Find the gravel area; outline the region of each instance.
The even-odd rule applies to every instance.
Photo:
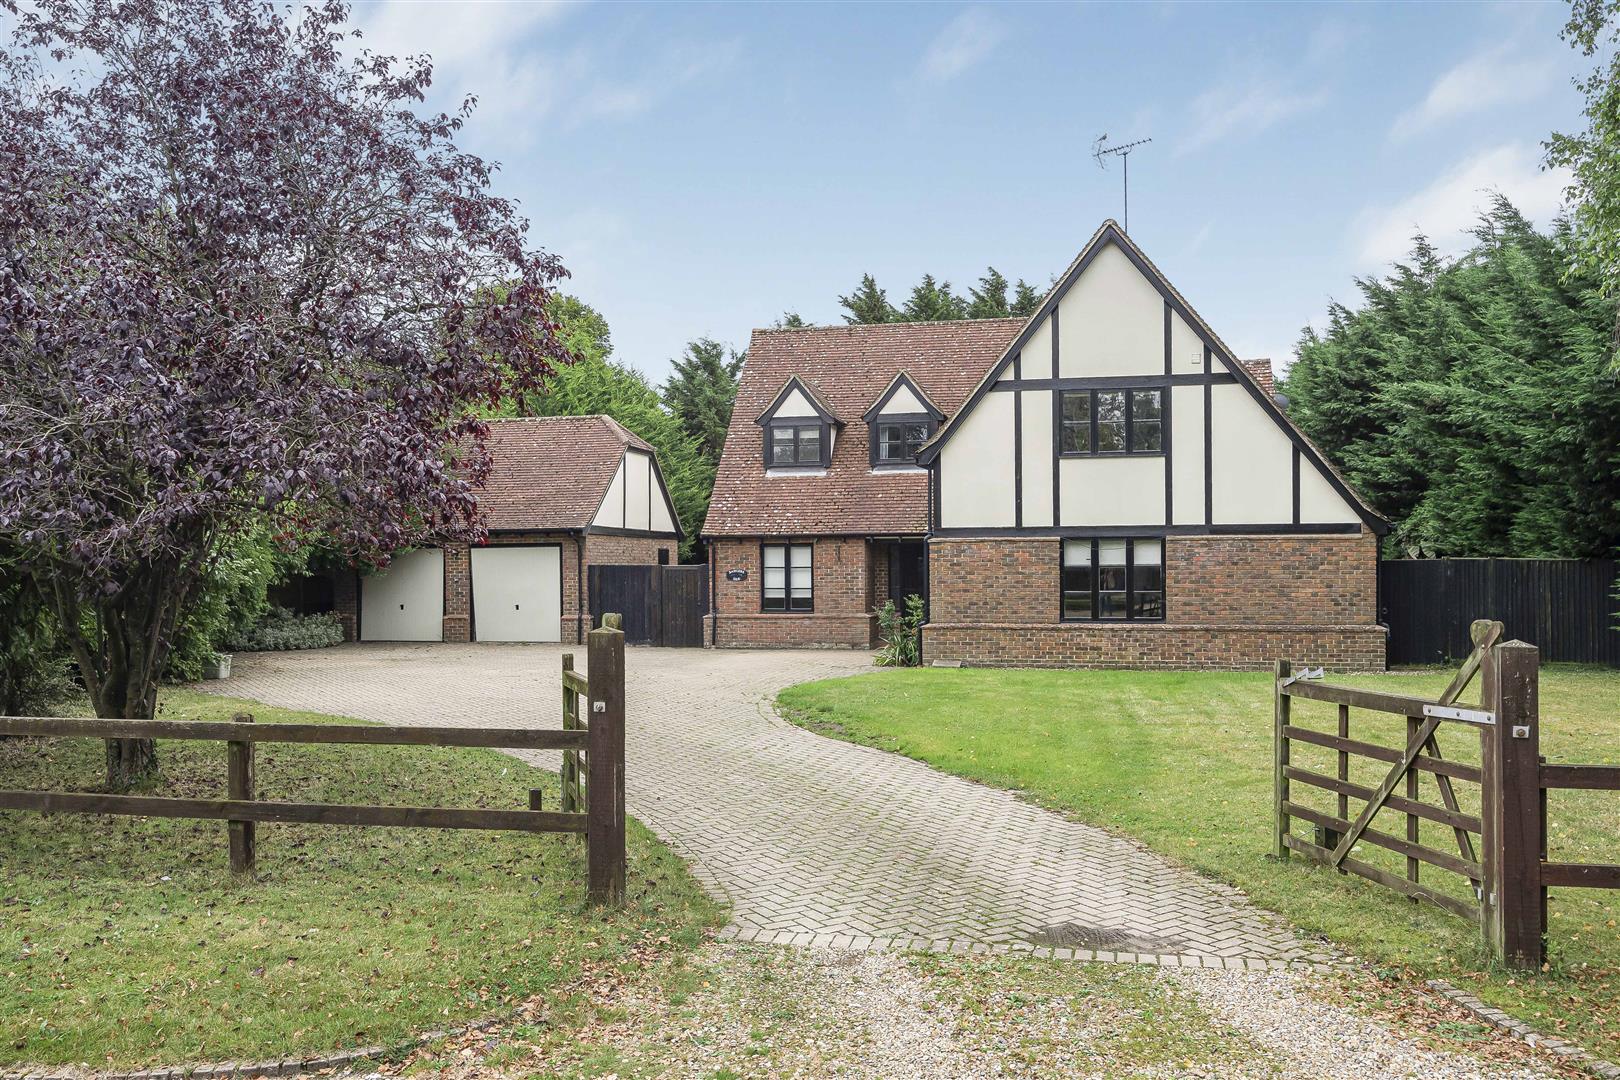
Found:
[[[701,950],[692,968],[638,976],[604,975],[583,989],[565,1024],[557,1011],[531,1012],[523,1024],[420,1052],[403,1071],[458,1080],[531,1076],[642,1078],[840,1077],[867,1080],[966,1080],[985,1077],[1077,1077],[1340,1078],[1465,1078],[1533,1080],[1571,1075],[1520,1045],[1472,1024],[1449,1003],[1419,997],[1371,1015],[1329,978],[1294,971],[1258,972],[1067,963],[1020,958],[785,948],[715,943]]]
[[[1489,1062],[1468,1054],[1427,1048],[1421,1041],[1344,1006],[1322,1000],[1332,989],[1313,979],[1290,972],[1247,972],[1180,970],[1163,974],[1191,993],[1212,1022],[1242,1033],[1264,1048],[1273,1061],[1257,1069],[1243,1063],[1206,1075],[1229,1077],[1311,1077],[1326,1080],[1368,1080],[1372,1078],[1491,1078],[1495,1080],[1534,1080],[1565,1075],[1554,1066],[1534,1061],[1515,1044],[1480,1029],[1480,1042],[1510,1060]],[[1441,1019],[1471,1032],[1473,1025],[1454,1019]]]

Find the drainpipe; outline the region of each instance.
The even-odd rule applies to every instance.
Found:
[[[713,539],[709,539],[704,542],[711,572],[710,593],[710,648],[717,648],[717,631],[718,617],[717,594],[717,566],[715,545]]]
[[[588,529],[580,529],[577,536],[576,549],[576,619],[576,644],[585,644],[584,622],[588,612],[583,556]]]

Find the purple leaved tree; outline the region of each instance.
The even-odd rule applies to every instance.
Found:
[[[560,263],[528,245],[526,221],[490,190],[493,167],[453,144],[463,116],[417,116],[431,73],[427,61],[374,57],[356,40],[341,2],[291,12],[251,0],[0,0],[16,31],[0,56],[0,549],[37,582],[55,610],[99,716],[148,718],[177,623],[211,561],[244,530],[267,527],[292,542],[320,538],[352,553],[391,551],[427,534],[475,539],[480,528],[472,489],[489,468],[478,410],[535,387],[568,355],[544,309]],[[109,784],[123,785],[155,764],[150,742],[109,741]]]

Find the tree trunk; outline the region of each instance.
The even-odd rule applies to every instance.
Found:
[[[151,774],[157,767],[156,741],[148,739],[105,739],[108,788],[115,790],[129,787]],[[136,684],[141,681],[127,676],[106,682],[94,701],[97,715],[103,718],[151,719],[155,717],[156,681],[146,680],[144,687]]]

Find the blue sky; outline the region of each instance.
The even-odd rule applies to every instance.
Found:
[[[1075,4],[1071,5],[472,3],[372,0],[354,14],[379,51],[435,55],[437,106],[479,95],[463,145],[502,164],[498,189],[521,200],[539,244],[559,253],[575,276],[567,286],[609,319],[618,356],[660,380],[687,340],[707,335],[743,348],[751,331],[794,309],[812,322],[839,322],[837,299],[870,271],[898,303],[925,270],[965,288],[989,265],[1044,287],[1106,217],[1120,217],[1120,174],[1100,171],[1089,154],[1095,137],[1154,139],[1131,159],[1131,234],[1241,356],[1286,358],[1306,322],[1322,323],[1329,299],[1354,300],[1353,277],[1385,269],[1419,227],[1452,252],[1491,188],[1504,192],[1541,224],[1558,211],[1563,179],[1540,170],[1540,139],[1578,124],[1580,99],[1569,83],[1587,62],[1559,40],[1564,4]]]

